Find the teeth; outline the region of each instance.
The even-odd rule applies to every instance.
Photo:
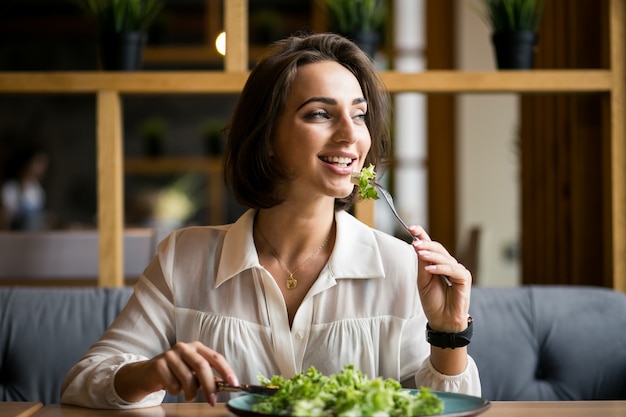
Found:
[[[335,156],[331,156],[327,157],[322,157],[321,159],[325,161],[330,163],[337,164],[344,167],[348,165],[352,162],[352,159],[347,157]]]

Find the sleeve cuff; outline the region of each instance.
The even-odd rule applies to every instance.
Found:
[[[128,409],[155,406],[161,404],[165,396],[166,392],[165,390],[157,391],[148,395],[140,401],[136,402],[130,402],[125,400],[120,397],[115,388],[115,376],[121,367],[127,364],[148,359],[139,355],[123,355],[121,362],[119,357],[117,357],[118,361],[110,366],[110,377],[105,394],[105,398],[108,404],[117,408]]]

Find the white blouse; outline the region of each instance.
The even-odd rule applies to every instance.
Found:
[[[257,383],[259,374],[270,377],[276,373],[289,377],[312,366],[325,374],[337,373],[345,364],[352,364],[370,377],[378,376],[395,378],[408,387],[428,386],[436,390],[458,392],[479,396],[481,391],[477,367],[471,357],[463,374],[451,376],[439,373],[431,365],[429,359],[430,348],[425,339],[426,320],[417,289],[417,259],[414,249],[404,242],[365,225],[346,212],[336,212],[337,235],[334,249],[328,262],[298,309],[290,329],[284,300],[276,282],[259,261],[253,239],[254,210],[249,210],[233,225],[184,228],[174,232],[159,245],[158,253],[139,279],[129,303],[102,337],[67,374],[63,384],[61,401],[82,406],[102,408],[134,408],[158,405],[166,392],[154,393],[138,403],[127,403],[117,395],[113,386],[114,375],[122,364],[154,357],[178,342],[200,341],[224,355],[241,382]]]

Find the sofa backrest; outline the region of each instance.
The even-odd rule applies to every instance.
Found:
[[[102,334],[125,305],[132,292],[132,288],[103,289],[94,287],[68,288],[0,287],[0,401],[38,401],[47,404],[60,402],[60,390],[63,377],[67,372]]]
[[[473,288],[470,312],[475,320],[475,333],[468,350],[479,367],[484,397],[491,400],[557,400],[626,399],[626,294],[600,288],[560,286],[556,287]],[[132,287],[110,289],[90,288],[26,287],[22,288],[0,287],[0,401],[39,401],[45,404],[59,403],[61,382],[66,373],[101,335],[119,313],[132,293]],[[166,401],[177,401],[176,397],[168,396]]]
[[[475,287],[472,291],[470,312],[474,319],[474,335],[468,351],[476,362],[480,371],[484,397],[493,400],[559,400],[626,399],[626,294],[599,287],[553,286],[530,286],[518,288],[487,288]]]

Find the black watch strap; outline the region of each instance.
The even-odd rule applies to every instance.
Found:
[[[426,327],[426,338],[429,344],[441,348],[455,348],[467,346],[470,342],[473,332],[473,320],[471,316],[468,319],[468,326],[464,331],[457,333],[442,333],[432,330],[428,323]]]

